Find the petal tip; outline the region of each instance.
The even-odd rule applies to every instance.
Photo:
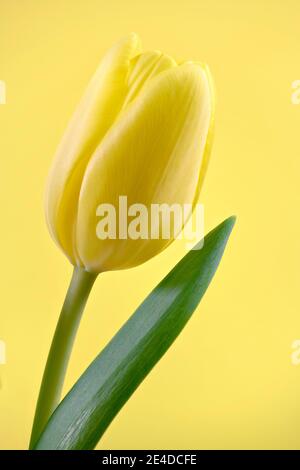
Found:
[[[134,50],[135,49],[137,52],[137,53],[141,51],[142,47],[141,40],[138,34],[134,32],[130,32],[125,40],[126,39],[130,42]]]

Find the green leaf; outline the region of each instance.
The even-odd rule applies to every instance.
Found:
[[[191,316],[205,292],[218,266],[236,218],[232,217],[226,220],[207,235],[202,249],[190,251],[158,285],[86,370],[52,415],[35,448],[40,450],[53,449],[67,450],[76,449],[93,449],[113,419],[138,386],[175,340]]]

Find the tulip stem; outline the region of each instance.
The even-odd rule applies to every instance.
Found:
[[[29,449],[32,449],[36,443],[48,420],[60,401],[63,386],[67,368],[73,345],[83,311],[96,278],[98,274],[90,273],[79,267],[75,267],[73,273],[70,284],[61,312],[52,342],[43,376],[36,408]]]

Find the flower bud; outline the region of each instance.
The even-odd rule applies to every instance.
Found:
[[[68,127],[60,145],[48,181],[46,199],[46,216],[49,229],[54,239],[73,264],[92,272],[97,272],[127,268],[141,264],[163,250],[173,239],[142,237],[134,239],[119,234],[120,219],[118,215],[120,196],[126,196],[128,208],[138,203],[151,211],[152,204],[191,204],[193,208],[197,201],[207,165],[211,146],[214,111],[214,101],[209,71],[205,65],[191,61],[178,64],[174,59],[158,51],[142,52],[138,35],[132,34],[119,42],[108,51],[91,81]],[[97,236],[98,208],[103,203],[117,208],[116,236],[104,239]]]

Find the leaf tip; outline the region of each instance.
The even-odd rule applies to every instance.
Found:
[[[226,219],[225,218],[224,224],[225,222],[227,226],[232,230],[235,224],[237,217],[236,215],[233,215],[231,216]]]

